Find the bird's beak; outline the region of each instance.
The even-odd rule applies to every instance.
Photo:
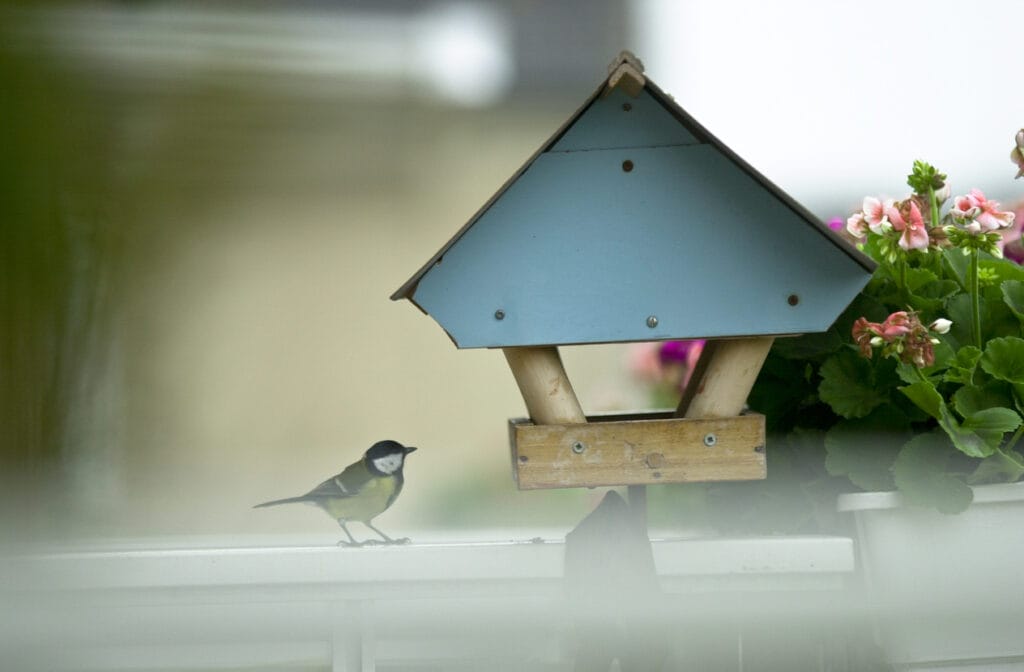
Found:
[[[407,455],[417,450],[417,447],[406,446],[408,447],[404,447],[405,454]]]

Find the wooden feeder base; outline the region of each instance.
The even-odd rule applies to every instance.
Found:
[[[705,419],[675,418],[671,412],[624,415],[589,416],[586,423],[535,425],[528,419],[510,419],[509,425],[513,470],[519,490],[561,488],[764,479],[766,475],[765,416],[751,413],[729,418]]]

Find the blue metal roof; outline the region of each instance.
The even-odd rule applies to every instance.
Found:
[[[648,80],[637,96],[603,84],[585,104],[427,264],[391,297],[410,299],[443,327],[458,347],[504,347],[807,333],[825,331],[870,278],[874,264],[719,142]]]

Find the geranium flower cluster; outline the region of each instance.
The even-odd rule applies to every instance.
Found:
[[[847,231],[856,238],[864,238],[868,232],[895,239],[898,247],[905,251],[913,249],[926,249],[930,242],[929,233],[926,227],[920,199],[912,197],[898,203],[893,199],[882,200],[872,197],[865,197],[862,204],[862,211],[856,213],[847,220]]]
[[[865,197],[861,211],[853,214],[846,222],[847,232],[857,240],[863,240],[873,233],[881,255],[892,264],[912,252],[951,246],[962,248],[965,254],[977,250],[1001,257],[1001,237],[998,232],[1013,225],[1015,213],[1001,210],[998,202],[987,199],[981,190],[973,189],[966,195],[955,197],[948,213],[942,218],[940,208],[950,197],[950,189],[945,176],[927,163],[916,161],[908,182],[915,192],[903,201]],[[1016,137],[1017,146],[1010,156],[1024,169],[1024,129]]]
[[[904,252],[951,245],[964,248],[965,252],[975,248],[1001,258],[1000,236],[997,232],[1012,226],[1015,216],[1013,212],[1000,210],[999,202],[987,199],[981,190],[973,189],[966,195],[956,197],[942,227],[929,227],[926,222],[930,219],[931,205],[918,194],[899,202],[892,199],[864,198],[861,210],[847,220],[846,230],[857,239],[863,239],[870,233],[881,237],[880,246],[889,262],[895,262],[899,255],[897,248]],[[935,207],[941,206],[949,197],[948,184],[934,191]]]
[[[1001,211],[999,202],[988,200],[980,189],[972,189],[969,194],[955,198],[948,217],[953,222],[946,225],[943,230],[951,244],[962,248],[966,255],[972,248],[987,252],[998,258],[1002,257],[1002,237],[999,231],[1013,226],[1015,214],[1009,211]]]
[[[922,324],[916,312],[912,311],[897,311],[888,316],[883,323],[873,323],[862,317],[856,320],[852,329],[852,336],[864,357],[870,359],[875,348],[881,348],[883,356],[894,356],[906,363],[910,363],[920,368],[931,366],[935,362],[934,347],[940,341],[931,334],[947,334],[953,322],[946,319],[937,319],[927,326]]]
[[[963,224],[966,231],[975,234],[985,231],[993,231],[1009,227],[1013,222],[1015,217],[1013,212],[1000,211],[998,202],[988,200],[979,189],[972,189],[968,195],[956,198],[950,212],[954,220]]]

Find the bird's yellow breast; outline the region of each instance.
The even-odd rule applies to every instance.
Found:
[[[364,522],[369,521],[384,511],[395,495],[399,485],[398,479],[393,476],[385,476],[371,479],[357,494],[349,497],[329,498],[319,503],[322,508],[335,519]]]

